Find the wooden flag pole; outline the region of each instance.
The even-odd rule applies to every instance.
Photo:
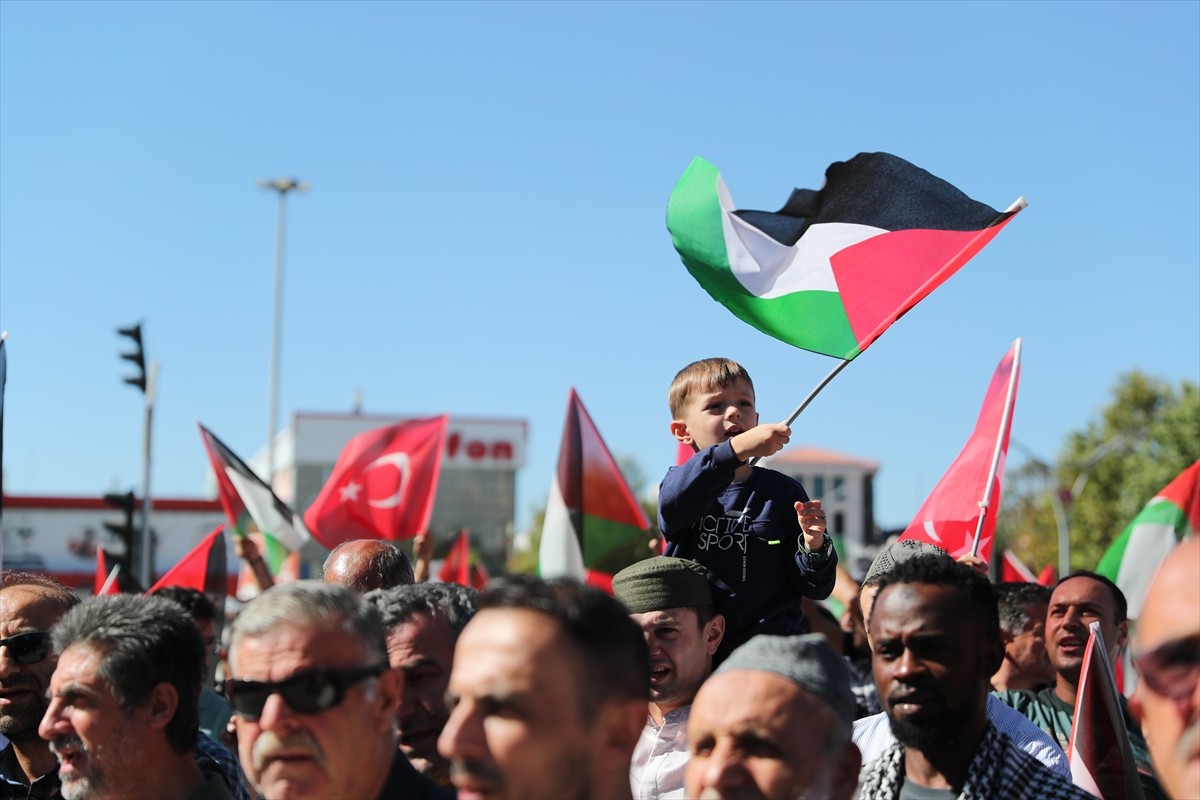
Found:
[[[1016,386],[1019,370],[1022,341],[1019,337],[1013,344],[1014,356],[1010,372],[1004,408],[991,463],[985,485],[983,498],[979,501],[980,513],[971,549],[971,556],[977,556],[985,520],[989,512],[992,489],[1003,450],[1004,436],[1009,427],[1015,401]]]
[[[850,359],[842,359],[834,369],[829,372],[796,408],[784,424],[790,427],[807,406],[816,396],[844,367],[850,363]],[[760,459],[760,457],[755,457],[749,460],[749,465],[754,466]]]

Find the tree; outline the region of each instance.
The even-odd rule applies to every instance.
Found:
[[[1011,470],[1006,477],[1002,509],[998,522],[998,539],[1009,545],[1022,560],[1036,568],[1048,563],[1058,564],[1058,538],[1054,507],[1048,492],[1058,492],[1069,523],[1072,569],[1094,569],[1104,551],[1152,496],[1200,457],[1200,386],[1184,380],[1176,390],[1168,382],[1134,371],[1120,377],[1112,393],[1112,401],[1080,431],[1069,434],[1053,467],[1031,460]],[[1078,497],[1072,497],[1069,490],[1086,469],[1087,479]]]

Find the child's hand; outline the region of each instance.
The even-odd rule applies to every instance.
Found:
[[[795,507],[802,532],[805,539],[805,544],[810,552],[815,552],[823,547],[826,530],[826,517],[821,501],[812,500],[805,502],[796,502]]]
[[[790,438],[790,427],[781,423],[768,423],[758,425],[733,437],[730,441],[734,452],[740,460],[746,461],[753,457],[763,457],[772,455],[782,449],[788,442]]]

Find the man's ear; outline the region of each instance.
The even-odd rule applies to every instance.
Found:
[[[174,686],[166,682],[160,682],[152,689],[147,704],[148,723],[151,728],[160,729],[165,729],[173,719],[179,704],[179,696]]]
[[[676,419],[670,423],[669,429],[672,435],[678,441],[684,444],[694,445],[693,439],[685,424],[682,420]]]
[[[605,704],[599,709],[593,729],[596,733],[594,754],[602,764],[623,764],[626,772],[634,749],[646,724],[646,701],[637,699],[613,700]]]
[[[394,721],[400,706],[404,685],[404,675],[399,669],[389,668],[382,673],[376,680],[376,699],[379,705],[376,727],[382,733],[389,730]]]
[[[993,641],[985,644],[983,651],[984,669],[986,672],[986,679],[990,680],[993,675],[999,670],[1004,661],[1006,654],[1006,648],[1002,635]]]
[[[849,800],[854,796],[858,786],[860,770],[862,765],[861,751],[852,741],[847,741],[838,755],[836,764],[834,768],[830,794],[834,798]]]
[[[721,614],[715,614],[705,626],[704,633],[704,638],[707,654],[711,656],[716,652],[723,638],[725,632],[726,624],[725,617]]]
[[[1118,622],[1116,641],[1113,646],[1114,652],[1119,653],[1125,646],[1128,640],[1128,634],[1129,624],[1128,619]]]

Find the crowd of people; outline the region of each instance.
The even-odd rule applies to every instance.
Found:
[[[929,545],[901,541],[882,550],[859,594],[879,713],[866,713],[855,688],[852,621],[839,642],[823,634],[756,634],[717,661],[726,626],[703,567],[688,559],[655,555],[615,575],[612,595],[572,579],[514,575],[496,579],[482,592],[453,584],[413,583],[410,568],[394,586],[355,572],[273,586],[240,610],[228,631],[220,693],[209,684],[204,596],[192,590],[86,599],[44,574],[6,571],[0,598],[0,798],[425,798],[458,797],[533,798],[1091,798],[1073,782],[1066,755],[1088,623],[1099,623],[1114,659],[1128,636],[1123,595],[1106,578],[1084,571],[1065,577],[1051,590],[989,582],[981,573]],[[1133,647],[1141,682],[1125,709],[1138,795],[1182,799],[1200,796],[1200,581],[1200,540],[1188,539],[1166,558],[1145,602]],[[227,707],[228,727],[212,728],[224,718],[201,710],[205,690]]]
[[[521,798],[617,800],[840,798],[927,800],[958,798],[1090,798],[1069,763],[1070,747],[1107,748],[1106,769],[1129,774],[1122,797],[1200,799],[1200,539],[1186,539],[1166,557],[1143,605],[1131,647],[1139,685],[1131,700],[1118,699],[1129,748],[1097,729],[1072,730],[1091,624],[1097,626],[1114,661],[1130,639],[1126,597],[1107,577],[1084,571],[1064,576],[1053,588],[989,583],[977,558],[954,559],[936,546],[905,540],[887,545],[857,582],[837,562],[820,505],[791,480],[752,463],[787,443],[788,426],[759,425],[749,375],[733,361],[711,358],[682,369],[671,388],[672,433],[696,453],[665,478],[659,521],[668,551],[633,564],[613,576],[611,593],[569,577],[506,576],[480,590],[428,581],[428,540],[418,543],[416,568],[398,547],[380,540],[350,541],[331,552],[319,579],[274,584],[252,547],[238,545],[264,590],[237,613],[218,647],[212,604],[196,589],[82,598],[45,574],[5,571],[0,595],[0,798],[243,800],[297,798]],[[840,582],[846,611],[839,625],[821,603]],[[215,685],[212,654],[220,655],[224,680]]]

